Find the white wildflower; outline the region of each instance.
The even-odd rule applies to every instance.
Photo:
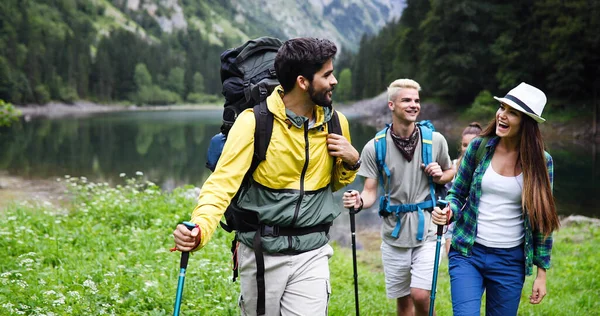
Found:
[[[143,172],[139,171],[136,171],[136,175],[139,176],[143,176]]]
[[[26,258],[22,260],[21,259],[20,264],[22,266],[29,266],[34,263],[34,260],[30,258]]]
[[[125,173],[121,173],[118,175],[122,178],[126,176],[126,174]]]
[[[84,287],[88,287],[93,294],[94,292],[94,294],[98,292],[97,287],[94,281],[89,279],[85,281],[84,281],[83,285]]]
[[[2,307],[9,310],[11,313],[13,310],[14,305],[11,303],[9,302],[4,304],[3,303]]]
[[[65,303],[65,297],[62,293],[58,293],[58,295],[57,299],[53,301],[52,305],[55,306],[64,305]]]

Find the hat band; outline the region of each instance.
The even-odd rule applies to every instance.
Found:
[[[523,102],[519,99],[509,94],[507,94],[504,98],[512,101],[516,103],[529,113],[534,115],[539,116],[539,115],[534,112]]]

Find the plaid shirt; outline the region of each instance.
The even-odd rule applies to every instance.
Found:
[[[488,141],[483,159],[477,164],[476,152],[482,142],[482,137],[477,137],[469,144],[457,173],[455,181],[446,198],[450,203],[455,222],[452,241],[452,247],[465,256],[470,256],[477,233],[478,206],[481,195],[481,184],[483,176],[489,165],[496,147],[499,141],[499,137],[493,137]],[[545,240],[543,234],[532,229],[527,216],[524,217],[525,242],[524,246],[526,275],[532,275],[533,265],[546,269],[550,267],[551,252],[553,240],[551,235]],[[551,185],[553,185],[553,161],[551,156],[545,151],[546,163]]]

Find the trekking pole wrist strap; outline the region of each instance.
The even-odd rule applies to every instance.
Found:
[[[360,204],[358,208],[354,209],[353,208],[350,212],[353,214],[356,214],[360,212],[363,208],[364,204],[364,202],[361,196],[360,198]]]

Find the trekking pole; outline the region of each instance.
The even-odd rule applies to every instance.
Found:
[[[356,316],[360,315],[359,314],[359,308],[358,285],[357,262],[356,256],[355,223],[355,214],[358,213],[353,206],[349,208],[350,221],[351,237],[351,241],[353,260],[354,283],[355,299],[355,310]],[[352,192],[351,190],[346,192]]]
[[[441,244],[441,240],[443,233],[443,229],[444,225],[437,225],[437,240],[434,263],[434,268],[432,282],[430,301],[429,312],[429,316],[433,316],[435,298],[436,292],[437,280],[439,265],[439,259]],[[437,206],[442,209],[447,206],[448,202],[441,199],[437,201]]]
[[[185,278],[186,271],[188,263],[189,255],[189,251],[184,251],[186,252],[182,252],[180,262],[180,270],[177,289],[173,315],[175,316],[179,315],[182,296]],[[183,224],[190,230],[194,229],[197,226],[193,223],[184,221]]]

